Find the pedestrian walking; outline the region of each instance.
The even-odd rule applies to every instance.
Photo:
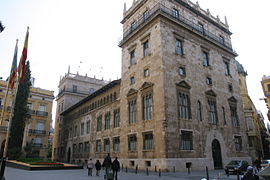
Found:
[[[254,165],[257,169],[259,172],[261,168],[261,158],[260,157],[258,158],[254,161]]]
[[[259,180],[259,176],[255,174],[254,175],[253,168],[252,166],[248,166],[247,171],[241,179],[242,180]]]
[[[117,180],[117,174],[120,169],[120,164],[116,156],[115,159],[112,163],[113,177],[115,180]]]
[[[108,153],[108,154],[104,159],[102,166],[103,167],[105,168],[105,172],[104,179],[108,178],[108,175],[111,168],[112,161],[111,160],[110,153]]]
[[[92,172],[94,165],[94,164],[91,158],[90,158],[87,164],[88,174],[88,176],[92,176]]]
[[[95,164],[96,172],[96,176],[99,176],[101,168],[101,164],[99,160],[97,160]]]

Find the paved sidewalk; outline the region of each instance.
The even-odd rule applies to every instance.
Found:
[[[102,176],[97,177],[95,176],[87,176],[87,169],[73,170],[54,170],[46,171],[48,170],[36,171],[30,171],[6,167],[5,174],[6,180],[103,180],[104,171],[101,172]],[[196,171],[189,174],[186,172],[166,173],[162,173],[160,178],[157,173],[153,172],[149,172],[149,174],[147,177],[146,172],[141,171],[136,175],[134,171],[132,172],[119,172],[118,176],[118,180],[200,180],[206,176],[205,171]],[[226,177],[223,170],[214,170],[209,172],[210,180],[215,179],[232,179],[236,180],[237,179],[236,175],[231,175],[228,177]]]

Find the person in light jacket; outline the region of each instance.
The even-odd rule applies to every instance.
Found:
[[[88,174],[88,176],[92,176],[92,172],[94,165],[94,164],[91,158],[90,158],[87,164]]]

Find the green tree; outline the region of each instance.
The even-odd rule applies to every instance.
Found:
[[[27,61],[26,66],[26,71],[25,75],[24,82],[19,84],[17,93],[15,101],[14,112],[12,120],[9,139],[8,148],[8,155],[9,159],[15,159],[19,158],[22,152],[22,146],[24,133],[25,123],[26,119],[29,118],[27,105],[29,94],[31,84],[30,80],[31,76],[30,65],[29,61]]]

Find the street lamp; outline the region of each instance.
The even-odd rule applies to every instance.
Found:
[[[0,34],[5,28],[2,24],[1,20],[0,23]]]

